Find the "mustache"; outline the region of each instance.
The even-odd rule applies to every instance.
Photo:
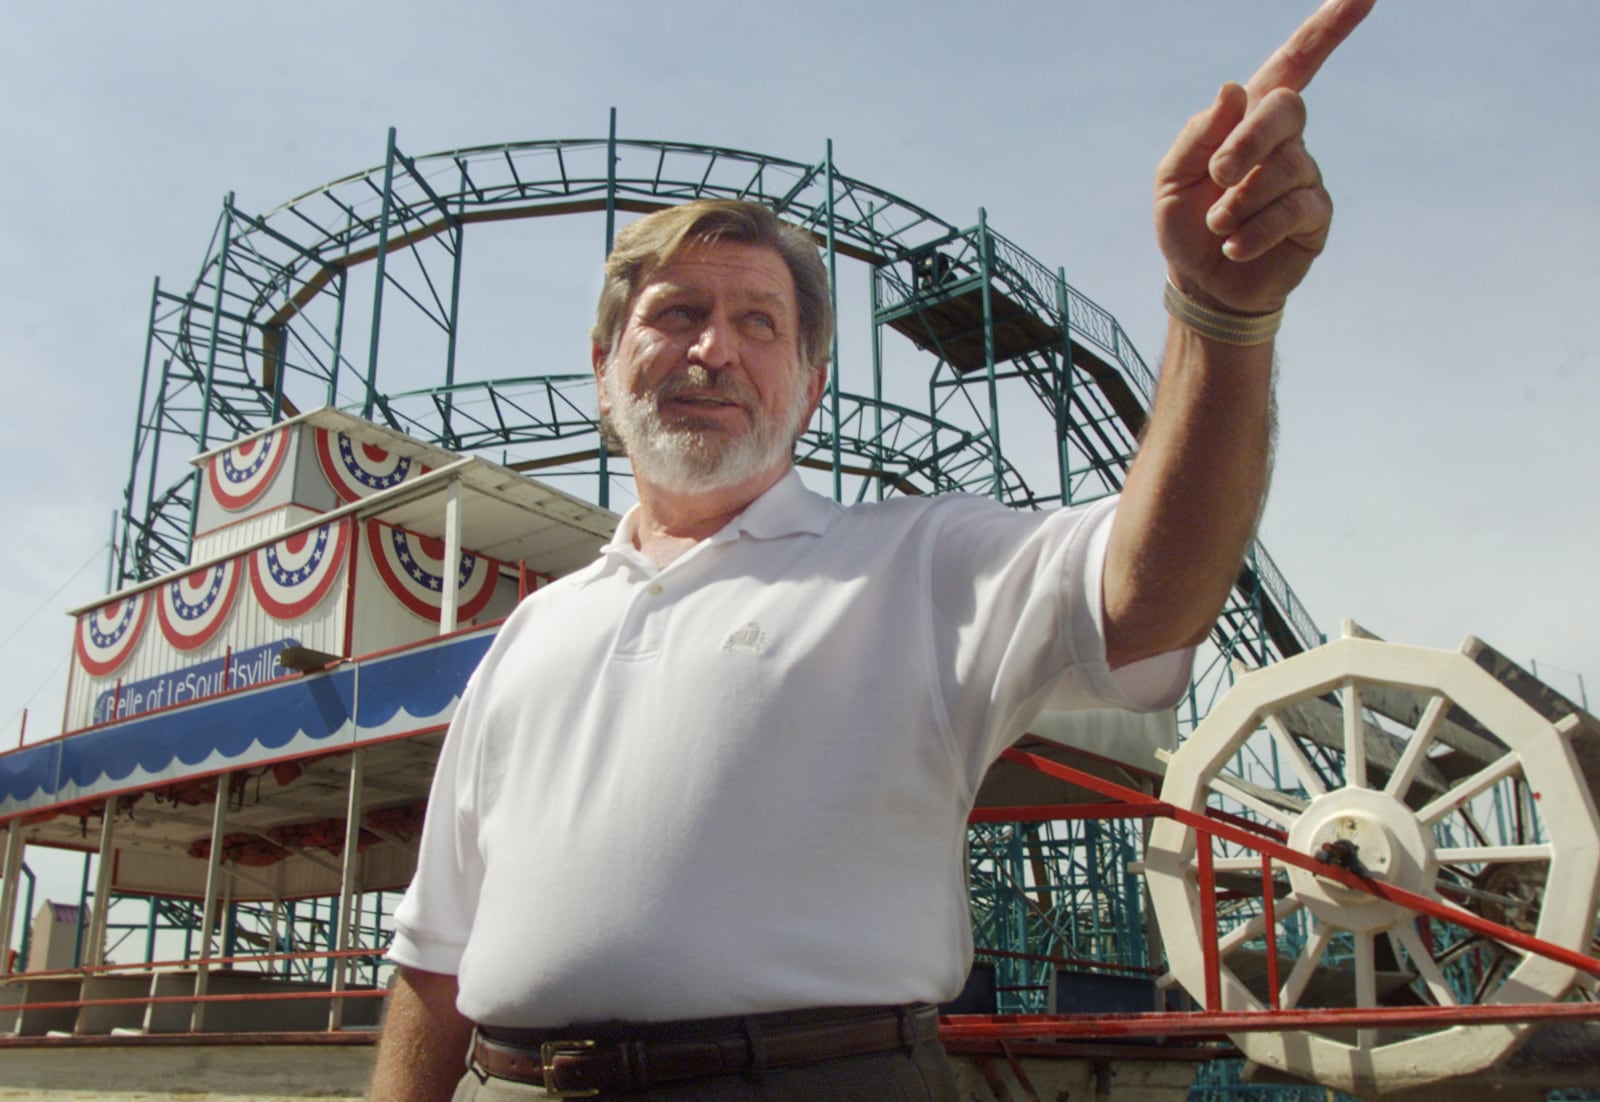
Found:
[[[652,397],[659,403],[686,396],[711,397],[722,399],[750,408],[756,403],[756,396],[751,388],[731,372],[694,365],[681,372],[668,377],[656,389]]]

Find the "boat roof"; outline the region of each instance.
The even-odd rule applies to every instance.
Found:
[[[618,515],[506,467],[475,456],[461,456],[329,406],[287,420],[192,458],[196,466],[246,441],[297,423],[341,433],[356,442],[415,460],[429,469],[423,475],[265,537],[257,546],[318,527],[345,516],[377,520],[429,537],[444,539],[446,521],[445,500],[453,484],[460,487],[461,546],[504,562],[537,561],[541,571],[559,576],[591,562],[620,520]],[[72,617],[188,573],[241,555],[241,549],[235,548],[195,561],[162,577],[142,580],[69,611]]]

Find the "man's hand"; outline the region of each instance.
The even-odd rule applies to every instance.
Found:
[[[1333,208],[1318,167],[1303,143],[1306,113],[1300,94],[1327,58],[1372,9],[1376,0],[1328,0],[1242,85],[1226,83],[1212,106],[1189,121],[1157,169],[1155,192],[1157,241],[1169,264],[1169,277],[1183,292],[1205,303],[1248,315],[1279,309],[1326,243]]]

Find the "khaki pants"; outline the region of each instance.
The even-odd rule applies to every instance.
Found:
[[[955,1082],[947,1056],[936,1041],[907,1049],[737,1075],[725,1075],[660,1086],[639,1092],[593,1096],[593,1102],[959,1102]],[[481,1080],[477,1071],[469,1070],[459,1083],[452,1102],[529,1102],[549,1097],[543,1088],[496,1078]]]

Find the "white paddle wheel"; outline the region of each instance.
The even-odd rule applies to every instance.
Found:
[[[1197,849],[1198,833],[1175,818],[1155,821],[1145,864],[1150,893],[1174,980],[1210,1010],[1273,1012],[1277,1026],[1233,1034],[1234,1043],[1255,1063],[1353,1093],[1389,1091],[1483,1071],[1509,1056],[1535,1026],[1531,1017],[1501,1022],[1490,1008],[1552,1003],[1593,993],[1592,952],[1600,871],[1600,820],[1574,744],[1600,740],[1594,720],[1473,638],[1458,653],[1389,644],[1348,628],[1346,638],[1243,676],[1169,761],[1161,799],[1196,814],[1222,813],[1310,860],[1308,868],[1212,837],[1209,861]],[[1284,788],[1268,788],[1244,779],[1265,758],[1278,764]]]

